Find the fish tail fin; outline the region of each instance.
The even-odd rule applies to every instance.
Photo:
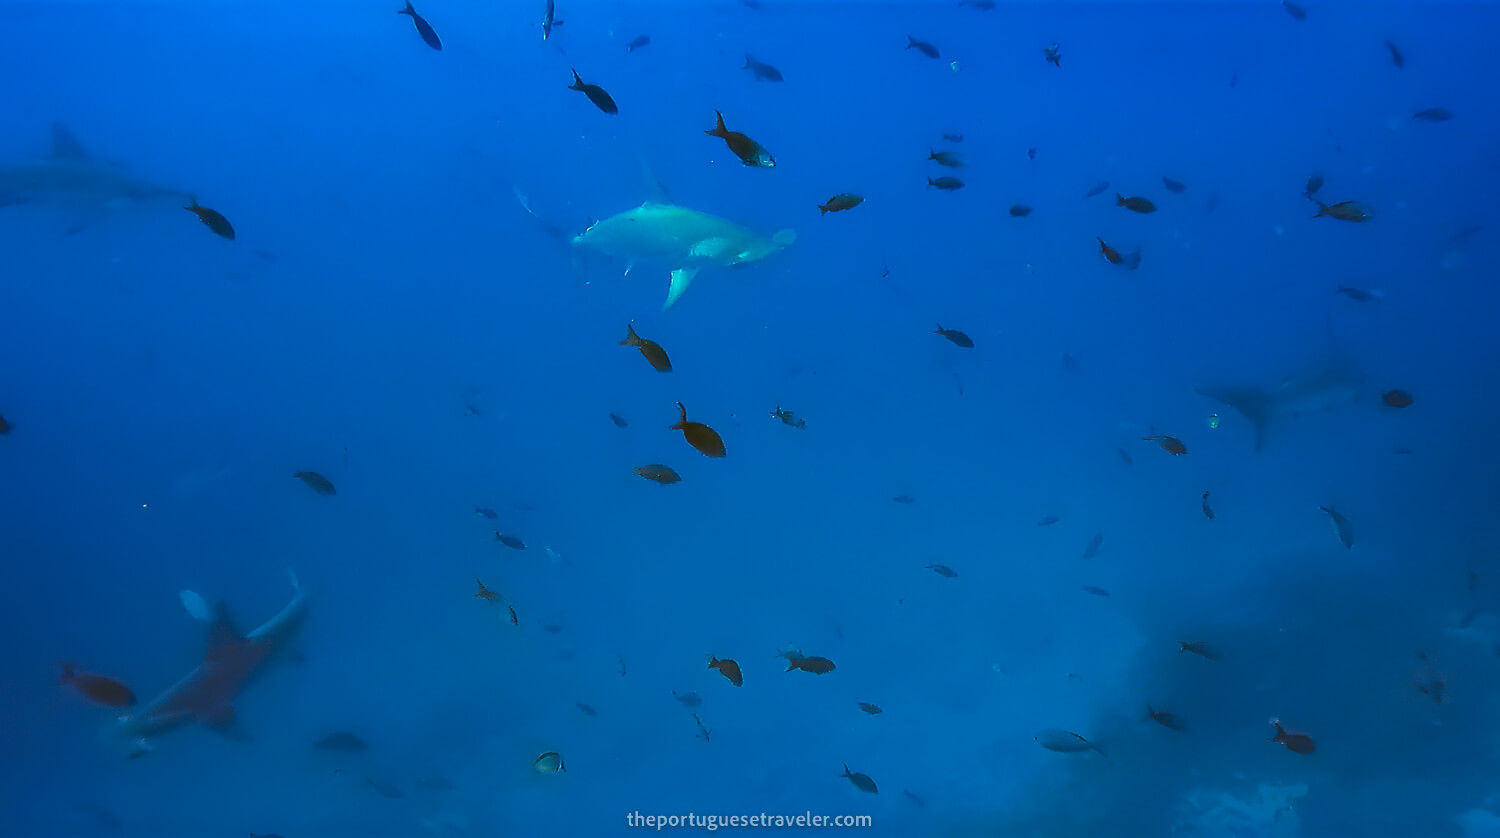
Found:
[[[728,133],[721,111],[715,110],[716,118],[716,124],[714,128],[704,132],[708,135],[722,137]]]
[[[569,89],[577,90],[581,90],[583,83],[581,78],[576,69],[570,68],[574,78],[574,83],[569,86]]]
[[[397,14],[415,15],[415,11],[410,1],[411,0],[406,0],[405,8],[397,11]]]
[[[750,53],[745,53],[745,63],[742,67],[742,69],[750,69],[754,61],[754,60]]]
[[[908,42],[906,46],[907,49],[913,48],[916,44],[915,40],[912,36],[908,35]]]
[[[639,336],[634,332],[632,324],[627,324],[627,329],[628,331],[626,339],[619,341],[619,345],[638,345],[640,341]]]
[[[78,663],[71,661],[59,661],[62,672],[55,684],[64,684],[69,683],[77,677]]]
[[[1126,203],[1126,201],[1120,193],[1117,193],[1116,198],[1116,206],[1124,206]]]

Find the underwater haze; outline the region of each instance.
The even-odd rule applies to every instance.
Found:
[[[1470,838],[1500,835],[1499,307],[1499,7],[1492,3],[1234,2],[660,2],[423,0],[260,2],[0,0],[5,129],[0,136],[0,636],[0,835],[125,838],[610,835],[699,832],[1039,838]]]

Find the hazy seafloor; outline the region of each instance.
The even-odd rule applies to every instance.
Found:
[[[0,2],[0,255],[0,542],[0,711],[0,835],[15,836],[605,835],[631,831],[626,814],[869,814],[875,835],[1467,838],[1500,835],[1500,593],[1496,545],[1497,191],[1500,8],[1488,3],[1307,3],[1301,20],[1277,3],[920,3],[570,3],[544,42],[541,3],[418,3],[445,46],[431,51],[392,2]],[[145,703],[200,663],[206,630],[181,607],[182,589],[225,603],[247,632],[288,602],[290,568],[311,596],[302,635],[236,702],[236,738],[191,726],[130,761],[108,731],[117,714],[56,683],[61,660],[125,681]],[[590,224],[649,201],[671,201],[796,243],[752,266],[705,269],[676,306],[661,311],[670,265],[626,266],[569,242]],[[98,168],[193,195],[234,222],[235,241],[220,239],[167,198],[28,191],[58,121],[87,148]],[[1273,402],[1310,373],[1338,367],[1342,386],[1277,408],[1258,452],[1251,420],[1196,390],[1251,387]],[[775,169],[743,167],[707,129],[717,111],[776,155]],[[729,455],[705,459],[673,431],[678,402],[723,436]],[[1366,223],[1320,218],[1302,191],[1313,172],[1326,181],[1315,199],[1368,206]],[[674,371],[661,375],[621,340],[627,323],[671,352]],[[1046,728],[1077,732],[1104,753],[1053,753],[1034,739]],[[572,69],[611,92],[618,116],[567,89]],[[1272,717],[1317,741],[1306,756],[1269,741]],[[828,675],[785,671],[785,648],[836,661]],[[355,732],[369,749],[348,755],[311,746],[331,731]],[[1137,271],[1105,261],[1096,238],[1142,258]],[[742,688],[705,666],[708,654],[739,661]],[[683,482],[656,486],[631,470],[669,464]],[[756,82],[744,53],[779,67],[784,83]],[[1354,529],[1346,550],[1319,506],[1337,509]],[[326,474],[338,494],[322,498],[291,475]],[[1115,206],[1115,192],[1156,202],[1149,216]],[[825,216],[817,205],[842,192],[865,201]],[[532,761],[554,750],[567,771],[538,774]],[[1211,643],[1220,661],[1178,651],[1179,642]],[[870,795],[840,776],[846,766],[879,784]],[[910,35],[940,48],[937,61],[903,47]],[[1144,438],[1165,433],[1188,449],[1176,457]],[[1147,707],[1176,714],[1181,731],[1147,721]],[[958,171],[927,160],[942,148],[964,155]],[[965,349],[931,333],[940,324],[974,339]],[[964,178],[958,192],[928,188],[942,174]],[[782,407],[807,421],[794,429],[767,415]],[[505,602],[474,597],[477,578]]]

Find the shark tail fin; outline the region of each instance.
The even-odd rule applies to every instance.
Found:
[[[53,135],[52,139],[51,158],[55,160],[63,160],[79,162],[88,161],[90,156],[82,144],[62,122],[54,122],[52,126]]]

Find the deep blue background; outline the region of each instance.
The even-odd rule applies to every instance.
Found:
[[[96,154],[225,212],[240,235],[224,242],[166,200],[89,212],[39,203],[0,210],[0,411],[16,428],[0,441],[0,773],[0,831],[13,836],[103,834],[102,810],[132,836],[615,834],[629,812],[871,814],[882,835],[1168,835],[1424,835],[1494,834],[1499,614],[1457,630],[1462,613],[1496,603],[1496,215],[1500,11],[1487,4],[1315,4],[1299,23],[1275,3],[954,5],[565,3],[552,41],[540,40],[541,3],[423,2],[446,48],[431,52],[389,1],[335,3],[0,3],[1,168],[41,157],[60,119]],[[180,588],[226,599],[249,627],[285,602],[291,566],[316,597],[300,653],[237,704],[248,745],[192,729],[128,764],[100,740],[112,714],[53,684],[59,658],[126,679],[145,699],[185,673],[201,653],[202,631],[178,605]],[[762,230],[797,229],[794,247],[751,268],[703,273],[676,308],[661,312],[666,276],[576,254],[518,206],[516,189],[549,224],[573,232],[655,195],[656,181],[679,203]],[[1318,364],[1333,345],[1356,361],[1365,388],[1359,401],[1288,420],[1257,454],[1245,420],[1193,392],[1208,382],[1270,383]],[[746,169],[709,136],[715,108],[777,156],[777,169]],[[726,439],[728,458],[709,461],[669,430],[679,400]],[[943,132],[964,133],[964,191],[925,189]],[[1360,200],[1375,213],[1364,225],[1319,218],[1300,192],[1313,170],[1325,173],[1324,201]],[[670,351],[677,369],[663,376],[618,342],[628,322]],[[1110,756],[1052,754],[1032,739],[1043,727],[1078,731]],[[838,662],[831,675],[783,674],[777,651],[792,645]],[[621,113],[609,118],[567,88],[570,66],[613,93]],[[372,743],[358,758],[310,751],[309,742],[343,728]],[[1319,742],[1311,757],[1267,743],[1272,715]],[[1334,504],[1352,520],[1357,544],[1342,550],[1317,506]],[[501,548],[474,505],[493,507],[528,551]],[[476,576],[516,604],[521,626],[472,596]],[[785,84],[758,83],[740,67],[744,51],[783,70]],[[1105,263],[1094,237],[1144,257],[1135,273]],[[654,461],[676,467],[684,482],[663,488],[631,474]],[[310,468],[331,477],[340,494],[322,499],[290,476]],[[1142,438],[1152,427],[1182,438],[1191,453],[1175,459]],[[820,217],[816,205],[846,190],[867,198],[856,210]],[[703,666],[709,653],[741,662],[742,689]],[[701,693],[707,744],[672,691]],[[565,754],[567,774],[540,777],[530,763],[549,749]],[[1148,702],[1187,721],[1183,734],[1141,720]],[[1150,217],[1113,207],[1115,189],[1159,203]],[[1175,654],[1179,639],[1214,642],[1223,662]],[[845,763],[881,786],[867,796],[839,777]],[[974,337],[967,351],[930,334],[936,322]],[[941,47],[940,62],[902,48],[908,33]],[[1332,293],[1339,284],[1384,291],[1368,305]],[[1441,707],[1415,687],[1436,676],[1449,687]],[[778,404],[808,420],[799,431],[766,416]],[[1393,386],[1417,398],[1405,412],[1379,403]],[[1457,114],[1441,125],[1408,118],[1435,105]],[[399,801],[376,796],[365,776],[405,788]],[[1302,783],[1292,814],[1264,802]],[[439,774],[456,790],[416,790]]]

